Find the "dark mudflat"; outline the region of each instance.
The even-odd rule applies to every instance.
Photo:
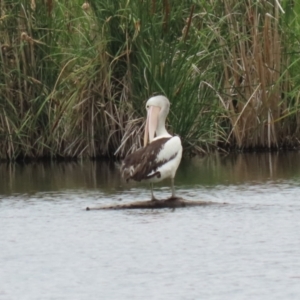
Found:
[[[212,205],[219,204],[227,204],[225,203],[213,202],[209,201],[191,200],[186,200],[182,198],[178,197],[175,198],[171,198],[159,200],[138,201],[124,204],[116,204],[105,206],[91,207],[87,207],[86,210],[103,210],[126,209],[151,209],[172,208],[170,209],[177,208],[185,207],[200,206]]]

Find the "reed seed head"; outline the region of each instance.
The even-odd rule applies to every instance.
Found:
[[[82,8],[85,12],[86,11],[90,8],[90,6],[88,2],[84,2],[86,3],[83,3]]]
[[[29,37],[27,33],[26,32],[22,32],[21,35],[21,39],[27,41],[28,41]]]

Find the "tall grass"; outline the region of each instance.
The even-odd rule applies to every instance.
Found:
[[[285,12],[278,1],[267,2],[249,1],[245,3],[233,1],[225,1],[225,11],[224,26],[227,34],[216,31],[220,44],[224,45],[222,65],[224,69],[223,76],[224,83],[222,94],[231,128],[226,141],[240,148],[253,148],[258,147],[277,148],[290,142],[290,133],[294,132],[295,121],[293,116],[289,119],[290,95],[293,89],[290,70],[291,64],[289,51],[294,48],[295,44],[290,45],[290,37],[286,36],[287,32],[286,24],[282,21],[282,17]],[[295,58],[292,63],[299,67],[299,59]],[[292,106],[297,115],[298,104]],[[291,4],[286,1],[287,5]]]
[[[244,148],[293,146],[298,145],[299,133],[299,35],[300,6],[294,1],[241,1],[233,0],[189,1],[152,0],[140,1],[67,1],[7,0],[0,3],[0,158],[11,159],[26,157],[75,157],[122,156],[142,146],[142,128],[145,112],[144,105],[148,97],[156,93],[162,93],[171,99],[171,111],[168,121],[169,131],[181,135],[185,150],[191,153],[207,152],[218,147]]]
[[[108,14],[110,23],[105,25],[107,31],[114,33],[110,45],[111,56],[119,58],[116,62],[118,77],[122,76],[125,87],[128,91],[128,99],[132,104],[134,110],[141,115],[144,111],[145,100],[154,93],[161,93],[167,95],[171,100],[170,130],[181,135],[186,147],[198,151],[204,151],[215,142],[220,130],[216,126],[219,108],[215,100],[214,91],[205,84],[205,80],[214,80],[218,76],[213,63],[214,52],[210,53],[207,48],[208,36],[202,39],[198,39],[197,31],[191,23],[194,17],[195,5],[190,2],[181,2],[173,3],[166,1],[159,3],[152,1],[145,1],[129,7],[123,6],[119,3]],[[133,130],[131,118],[126,124],[127,127],[120,146],[115,153],[126,154],[127,148],[121,146],[140,144],[138,130]],[[95,12],[103,11],[100,4],[96,0],[92,6]],[[96,14],[98,23],[104,24],[103,13],[100,17]],[[130,135],[139,142],[133,144],[131,140],[127,140]],[[135,129],[140,127],[140,123],[134,122]],[[201,71],[201,64],[206,66]]]

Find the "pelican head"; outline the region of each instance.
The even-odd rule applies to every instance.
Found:
[[[156,132],[156,137],[165,136],[170,136],[168,132],[166,131],[165,126],[165,121],[167,116],[169,112],[170,104],[169,100],[165,96],[159,95],[150,98],[146,103],[147,117],[145,129],[144,142],[144,146],[146,146],[148,142],[148,136],[150,144],[152,142]]]

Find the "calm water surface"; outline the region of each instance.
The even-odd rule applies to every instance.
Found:
[[[126,184],[120,178],[116,165],[98,162],[58,163],[19,165],[0,164],[0,300],[113,299],[119,300],[138,299],[300,299],[300,153],[292,153],[215,156],[183,161],[176,177],[177,194],[187,199],[216,201],[221,205],[178,209],[115,211],[84,211],[85,206],[119,203],[150,198],[148,186],[139,184]],[[166,198],[171,194],[167,183],[156,186],[155,193],[158,198]]]

